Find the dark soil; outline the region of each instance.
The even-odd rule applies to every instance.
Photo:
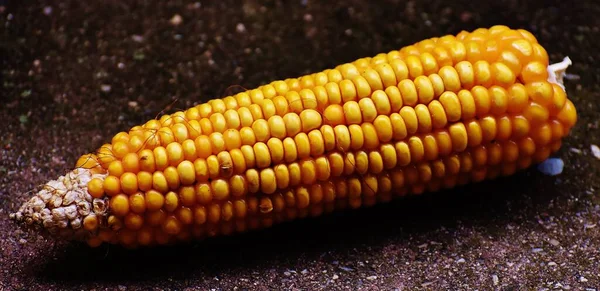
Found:
[[[0,0],[0,119],[3,123],[0,129],[0,290],[243,290],[342,290],[405,290],[543,290],[547,289],[600,290],[600,161],[591,154],[590,145],[600,143],[600,70],[599,66],[600,4],[596,1],[541,0],[537,1],[439,1],[319,1],[214,1],[14,1]],[[90,249],[85,246],[52,241],[19,228],[7,217],[29,196],[28,190],[71,169],[79,155],[96,149],[114,134],[153,117],[165,108],[168,113],[211,98],[221,97],[274,80],[321,70],[347,61],[396,49],[422,39],[502,23],[531,30],[547,49],[553,62],[569,55],[574,63],[568,72],[581,77],[567,82],[567,92],[578,108],[579,122],[557,155],[565,161],[564,173],[556,177],[545,176],[534,168],[511,177],[434,194],[405,199],[386,205],[287,224],[257,232],[178,247],[131,251],[113,247]]]

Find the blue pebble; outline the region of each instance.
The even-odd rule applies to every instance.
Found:
[[[558,158],[550,158],[545,160],[545,161],[538,165],[537,169],[545,175],[554,176],[562,173],[564,167],[564,163],[562,159]]]

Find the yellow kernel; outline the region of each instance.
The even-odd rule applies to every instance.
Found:
[[[265,143],[261,142],[258,142],[253,146],[254,152],[256,159],[256,165],[257,167],[262,168],[268,167],[271,163],[271,157],[270,152],[268,147]]]
[[[520,74],[520,78],[523,83],[528,83],[541,81],[545,81],[548,79],[548,75],[547,66],[542,63],[537,61],[533,61],[524,66]]]
[[[164,173],[158,171],[153,173],[152,182],[153,185],[152,188],[162,193],[166,193],[167,190],[168,192],[169,186],[167,180]]]
[[[119,194],[117,195],[112,197],[109,204],[112,212],[111,213],[115,215],[120,217],[125,216],[128,212],[129,214],[129,200],[127,196],[123,194]]]
[[[176,217],[172,216],[168,216],[162,225],[162,229],[166,234],[175,235],[180,233],[181,229],[182,228],[181,223]]]
[[[241,135],[240,136],[240,131],[233,129],[228,129],[223,133],[223,137],[225,145],[225,149],[227,150],[231,150],[240,148],[242,144]]]
[[[487,88],[493,84],[493,79],[491,69],[489,63],[485,61],[478,61],[473,64],[474,68],[475,83],[473,84],[477,85],[482,86]]]
[[[349,101],[349,102],[344,103],[343,108],[344,115],[346,122],[348,125],[355,124],[361,124],[362,122],[362,115],[359,104],[357,102],[353,101]]]
[[[222,151],[226,150],[225,140],[223,134],[220,132],[214,132],[209,135],[209,137],[210,143],[212,148],[213,154],[217,154]]]
[[[358,98],[359,99],[367,97],[371,94],[371,88],[369,84],[366,79],[362,76],[359,75],[351,79],[356,89],[356,93]]]
[[[350,134],[350,139],[351,143],[350,146],[353,150],[357,150],[362,148],[364,144],[364,135],[361,126],[355,124],[348,126],[348,130]]]
[[[496,62],[491,65],[491,70],[492,74],[494,77],[494,84],[505,87],[509,86],[515,82],[516,76],[513,72],[506,64],[500,62]]]
[[[507,91],[503,88],[498,86],[492,86],[489,90],[490,95],[491,99],[491,104],[490,113],[494,115],[499,115],[505,113],[507,109],[508,103],[508,95]]]
[[[143,194],[139,192],[138,192],[134,194],[130,196],[129,195],[129,200],[130,210],[135,213],[144,213],[146,209],[146,202]]]
[[[406,106],[415,106],[418,102],[418,95],[417,90],[415,85],[412,80],[407,79],[403,79],[405,80],[400,81],[398,85],[398,88],[400,93],[402,97],[402,103]]]
[[[472,88],[471,92],[473,96],[475,104],[476,112],[477,117],[482,117],[488,114],[490,110],[491,106],[491,98],[488,91],[485,87],[481,86],[476,86]]]
[[[461,84],[459,76],[457,72],[453,67],[449,66],[443,66],[438,73],[441,78],[442,78],[444,85],[445,89],[449,91],[458,92],[461,88]]]
[[[263,142],[267,141],[270,137],[270,131],[269,126],[267,121],[263,119],[259,119],[254,121],[252,125],[252,129],[256,138],[257,141]]]
[[[93,178],[88,182],[87,187],[88,193],[94,198],[101,198],[104,194],[103,182],[101,179],[97,178]]]
[[[372,123],[364,123],[361,125],[361,129],[363,133],[363,138],[364,140],[363,147],[368,150],[373,150],[380,146],[379,145],[379,139],[377,133],[377,131]]]
[[[211,202],[213,198],[213,194],[212,194],[210,185],[206,183],[199,183],[195,184],[194,189],[196,196],[196,201],[201,204],[207,204]]]
[[[446,91],[438,98],[445,111],[448,121],[453,122],[457,121],[461,119],[461,105],[458,97],[455,93]]]
[[[179,175],[176,168],[172,166],[170,166],[165,169],[163,173],[168,186],[171,189],[175,189],[179,188],[180,184],[180,180]]]
[[[144,221],[143,217],[138,214],[134,213],[130,213],[125,216],[124,223],[127,228],[132,230],[136,230],[140,229],[143,225]]]
[[[179,204],[178,197],[176,193],[172,191],[171,191],[167,193],[164,198],[164,209],[167,211],[172,212],[177,208]]]
[[[229,198],[230,192],[229,185],[226,179],[216,179],[211,182],[211,190],[213,194],[214,199],[219,200],[225,200]]]
[[[407,130],[406,125],[401,115],[397,113],[394,113],[390,115],[390,121],[392,125],[393,139],[396,140],[402,140],[408,135],[408,131]],[[337,132],[336,135],[337,137]]]
[[[531,102],[528,107],[527,106],[523,112],[523,115],[527,118],[532,125],[537,125],[542,123],[549,119],[549,113],[547,109],[543,106],[535,102]]]
[[[154,190],[151,190],[147,192],[146,191],[145,196],[146,208],[150,211],[155,211],[162,208],[164,203],[164,196],[160,193]]]
[[[108,168],[108,174],[114,176],[119,177],[124,173],[124,169],[121,161],[120,160],[116,160],[112,162],[111,162]]]
[[[137,175],[133,173],[129,172],[128,172],[126,173],[125,173],[120,177],[121,189],[125,194],[133,194],[138,191],[138,186]]]
[[[320,127],[322,123],[322,119],[321,115],[318,111],[311,109],[306,109],[301,112],[299,116],[301,120],[302,126],[302,131],[306,133],[314,129],[316,129]]]
[[[485,117],[480,120],[480,124],[482,131],[483,142],[488,142],[496,138],[497,132],[497,127],[496,120],[493,118],[489,116]]]
[[[452,141],[453,148],[455,152],[460,152],[464,151],[468,144],[468,137],[466,129],[463,123],[457,123],[455,124],[454,124],[449,127],[449,131]]]
[[[107,176],[104,181],[103,184],[103,188],[105,192],[108,196],[113,196],[119,194],[121,191],[121,184],[119,178],[118,178],[114,176]]]

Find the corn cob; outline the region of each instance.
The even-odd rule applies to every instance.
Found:
[[[313,74],[273,82],[235,95],[209,101],[183,111],[167,114],[118,134],[95,152],[81,156],[72,172],[49,182],[10,218],[31,226],[41,226],[53,234],[72,240],[83,240],[93,247],[108,243],[131,247],[167,244],[267,227],[286,221],[330,212],[369,206],[406,195],[438,190],[508,175],[542,161],[560,148],[561,142],[577,121],[576,109],[565,93],[561,77],[570,60],[550,66],[546,51],[528,31],[499,26],[424,40],[401,49],[364,58]]]

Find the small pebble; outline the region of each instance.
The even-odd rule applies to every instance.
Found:
[[[129,107],[134,108],[138,107],[138,102],[136,101],[129,101],[128,104]]]
[[[533,248],[532,251],[534,253],[538,253],[543,251],[543,249],[541,248]]]
[[[461,259],[457,260],[457,263],[464,263],[467,261],[463,258],[459,258]]]
[[[579,154],[581,154],[581,150],[576,148],[570,148],[569,150],[574,153]]]
[[[284,271],[284,276],[288,277],[291,276],[291,273],[287,271],[285,273]]]
[[[550,239],[549,243],[554,246],[558,246],[560,243],[558,240],[554,239]]]
[[[365,278],[368,279],[366,280],[373,281],[377,279],[377,276],[369,276]]]
[[[245,25],[242,23],[238,23],[236,26],[236,31],[239,33],[244,33],[246,30]]]
[[[179,14],[175,14],[170,20],[170,22],[173,26],[177,26],[181,24],[183,20],[181,16]]]
[[[554,266],[558,265],[554,262],[550,262],[549,261],[548,266],[552,266],[550,267]]]
[[[111,91],[111,86],[106,84],[102,84],[101,87],[101,91],[106,93]]]
[[[538,165],[537,169],[545,175],[554,176],[562,173],[564,167],[564,163],[562,159],[558,158],[550,158]]]
[[[19,242],[21,244],[26,244],[27,242],[28,241],[24,239],[20,239]]]
[[[493,283],[495,286],[499,284],[499,277],[496,275],[492,275],[492,279]]]
[[[332,280],[336,280],[340,277],[336,274],[334,274],[332,278]]]
[[[593,155],[598,159],[600,159],[600,149],[597,145],[593,144],[590,147]]]
[[[309,273],[307,269],[305,269],[300,272],[302,273],[300,274],[305,275]]]
[[[133,41],[140,43],[144,41],[144,40],[143,36],[139,35],[135,34],[137,35],[132,35],[131,37]]]
[[[579,278],[579,282],[584,282],[582,283],[588,282],[588,279],[583,276],[582,276]]]
[[[344,271],[349,272],[354,271],[352,268],[341,266],[340,269]]]
[[[45,15],[49,15],[52,14],[53,8],[50,6],[46,6],[45,8],[44,6],[43,12]]]

